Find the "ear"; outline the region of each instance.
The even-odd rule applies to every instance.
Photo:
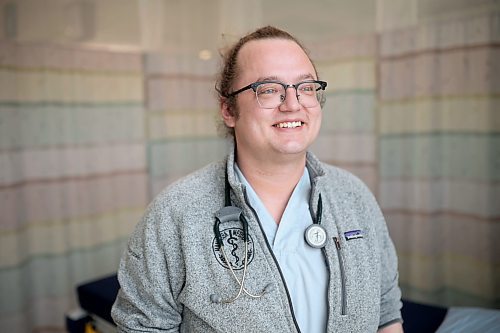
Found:
[[[226,100],[221,100],[220,105],[220,110],[222,118],[227,127],[234,128],[235,126],[236,120],[236,116],[234,110],[232,110]]]

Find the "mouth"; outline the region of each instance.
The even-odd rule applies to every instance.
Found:
[[[298,121],[293,121],[289,122],[281,122],[273,125],[273,127],[280,128],[295,128],[302,127],[304,124],[304,122]]]

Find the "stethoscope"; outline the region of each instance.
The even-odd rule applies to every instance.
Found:
[[[223,303],[227,304],[232,303],[238,299],[243,293],[252,298],[260,298],[266,294],[271,292],[274,288],[272,283],[267,284],[263,290],[258,294],[251,293],[244,287],[248,264],[248,257],[243,258],[243,271],[241,281],[236,274],[226,254],[220,231],[220,224],[232,221],[240,221],[243,228],[243,238],[245,245],[245,257],[248,252],[249,241],[248,222],[243,213],[242,209],[231,204],[230,193],[230,188],[227,171],[225,177],[225,206],[216,212],[215,217],[214,231],[216,240],[219,246],[221,252],[233,277],[239,286],[238,293],[234,297],[227,299],[223,299],[218,295],[212,294],[209,299],[214,303]],[[308,245],[314,248],[320,249],[326,245],[327,235],[325,228],[321,226],[322,208],[322,203],[321,194],[319,194],[316,221],[305,230],[304,237]]]

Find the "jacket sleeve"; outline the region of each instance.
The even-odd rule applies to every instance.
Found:
[[[118,294],[112,309],[112,316],[117,326],[119,332],[179,332],[179,327],[182,320],[182,306],[176,301],[183,285],[184,273],[178,235],[168,214],[157,205],[152,204],[141,221],[137,226],[130,238],[126,249],[121,260],[118,272],[118,277],[121,289]]]
[[[401,291],[398,282],[399,278],[398,269],[398,260],[394,245],[390,237],[385,220],[377,204],[376,208],[378,212],[379,219],[378,228],[380,256],[380,268],[381,272],[380,283],[380,288],[381,292],[380,299],[380,314],[379,329],[395,322],[402,322],[402,319],[400,310],[402,306],[401,297]]]

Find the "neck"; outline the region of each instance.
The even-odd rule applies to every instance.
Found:
[[[272,185],[275,184],[279,184],[282,186],[289,184],[295,185],[303,174],[305,163],[305,158],[301,161],[292,164],[288,163],[278,164],[272,164],[261,161],[261,163],[253,163],[250,161],[239,158],[237,160],[238,166],[252,186],[257,185],[253,182]]]
[[[276,224],[280,222],[283,213],[290,197],[293,191],[303,174],[306,163],[306,155],[302,153],[302,156],[293,156],[296,158],[290,158],[280,161],[271,161],[255,160],[246,156],[237,156],[237,162],[240,169],[244,175],[275,220]]]

